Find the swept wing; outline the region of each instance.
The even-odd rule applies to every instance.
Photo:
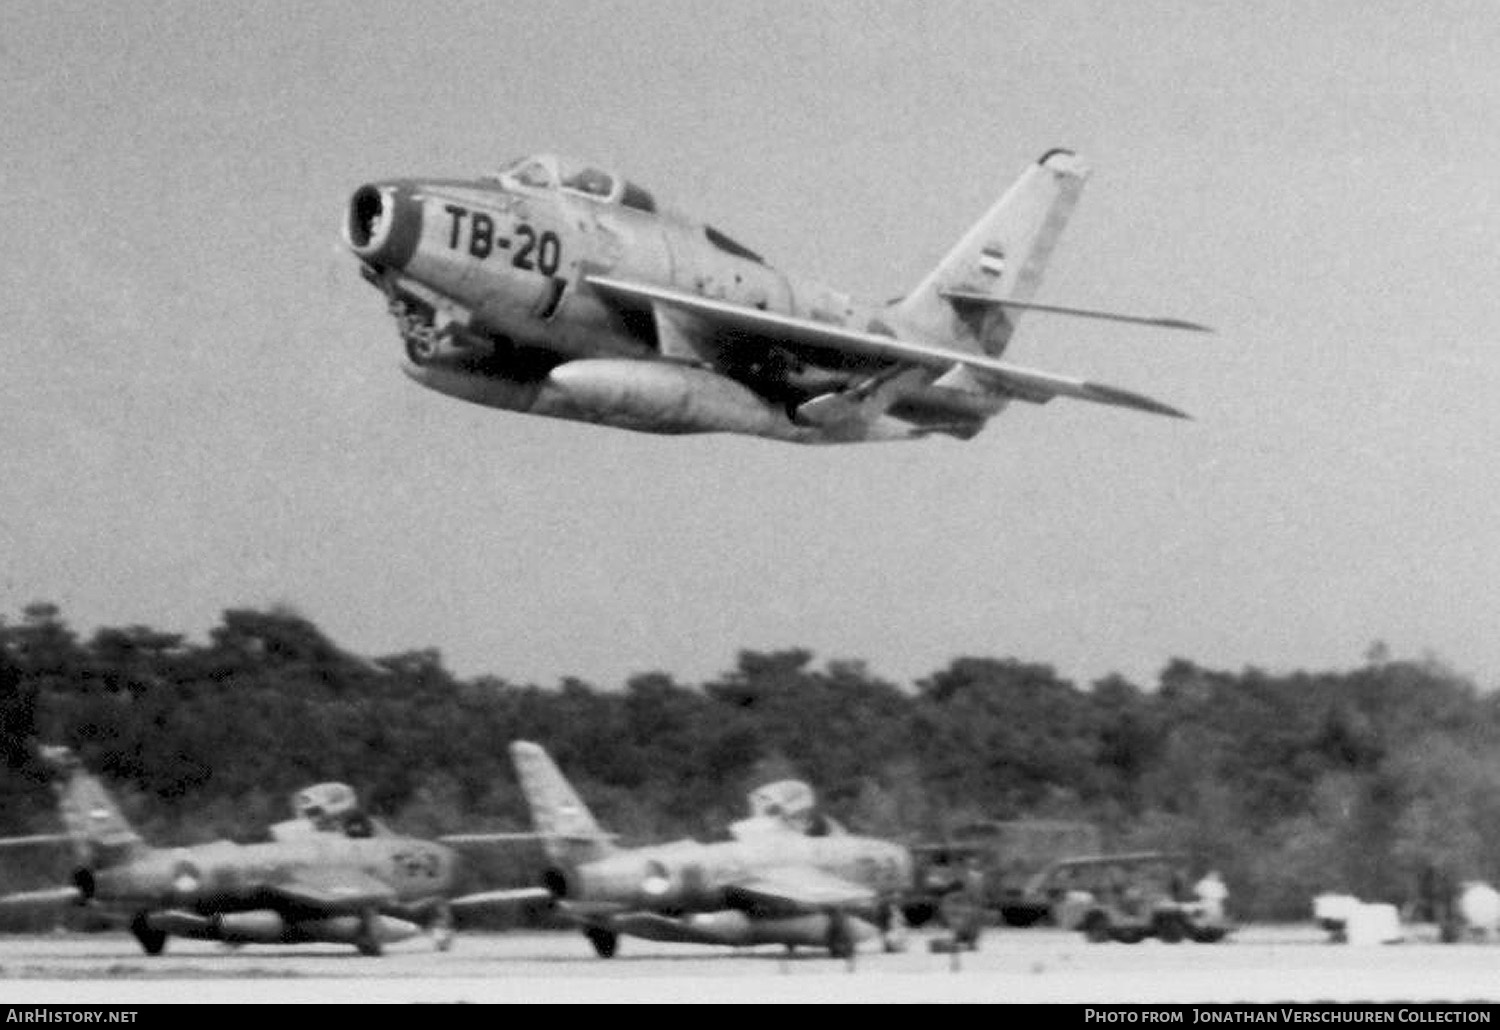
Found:
[[[731,906],[751,912],[791,912],[860,906],[875,901],[875,892],[862,885],[808,866],[788,866],[758,872],[726,888],[725,895]]]
[[[346,867],[337,869],[299,869],[271,888],[272,893],[291,903],[329,911],[357,911],[373,905],[387,904],[396,901],[396,893],[387,883],[355,869]]]
[[[1039,404],[1063,396],[1181,418],[1189,417],[1173,407],[1132,391],[1026,368],[983,355],[763,311],[657,286],[591,275],[585,281],[606,296],[690,315],[714,328],[775,339],[787,345],[922,368],[941,374],[960,366],[971,370],[982,383],[1002,394]]]

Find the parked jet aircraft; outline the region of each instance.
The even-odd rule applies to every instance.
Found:
[[[353,793],[342,784],[323,784],[298,794],[298,818],[276,825],[273,842],[241,845],[225,841],[183,848],[151,848],[129,825],[99,780],[85,772],[77,756],[66,747],[42,747],[39,754],[57,775],[53,783],[76,863],[71,887],[8,896],[7,904],[73,901],[126,921],[147,954],[161,954],[169,936],[247,943],[352,943],[362,954],[380,955],[383,945],[430,930],[441,949],[451,940],[450,902],[457,871],[456,855],[444,845],[397,835],[344,805]]]
[[[907,296],[887,304],[864,303],[812,281],[792,278],[717,229],[660,206],[647,190],[599,168],[548,155],[523,158],[476,180],[392,179],[359,187],[349,204],[343,232],[367,279],[384,294],[405,344],[408,375],[438,392],[491,407],[657,433],[735,432],[797,442],[838,442],[911,438],[941,433],[967,440],[1013,400],[1044,403],[1058,395],[1184,418],[1177,409],[1130,391],[1026,368],[1002,360],[1020,315],[1029,310],[1204,332],[1196,323],[1037,304],[1032,299],[1088,172],[1075,154],[1059,149],[1043,154]]]
[[[824,835],[808,835],[799,814],[766,807],[737,825],[737,840],[707,843],[689,840],[636,848],[619,848],[602,829],[542,746],[520,740],[510,746],[512,760],[551,865],[542,876],[543,887],[560,911],[575,921],[600,957],[613,957],[621,934],[659,941],[743,946],[762,944],[825,947],[836,957],[851,957],[859,941],[881,936],[888,949],[897,947],[895,899],[911,878],[911,860],[906,848],[886,841],[850,835],[826,822]]]

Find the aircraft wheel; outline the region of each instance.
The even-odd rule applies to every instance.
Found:
[[[356,948],[361,955],[372,957],[377,957],[383,954],[383,947],[378,935],[376,920],[380,917],[372,910],[366,910],[361,916],[361,927],[358,935],[355,940]]]
[[[887,953],[900,953],[906,951],[907,941],[907,925],[899,906],[889,903],[881,907],[877,926],[880,931],[883,950]]]
[[[1086,940],[1092,943],[1104,943],[1112,940],[1108,916],[1096,911],[1091,913],[1084,919],[1081,928]]]
[[[853,933],[846,916],[840,912],[830,912],[829,917],[829,925],[827,937],[827,947],[832,957],[845,959],[852,958],[855,953],[856,944]]]
[[[902,906],[902,913],[908,925],[912,927],[920,928],[932,920],[937,912],[936,906],[929,902],[913,902]]]
[[[447,905],[443,905],[438,910],[431,925],[431,930],[435,947],[440,952],[445,952],[451,949],[455,935],[452,914]]]
[[[147,955],[159,956],[164,950],[168,934],[164,931],[154,929],[149,926],[145,912],[137,914],[130,923],[130,929]]]
[[[412,336],[407,336],[404,341],[407,355],[410,361],[416,365],[425,365],[432,359],[434,348],[432,344]]]
[[[584,935],[600,958],[607,959],[614,957],[618,947],[618,934],[612,931],[598,928],[584,929]]]
[[[1187,935],[1187,928],[1180,916],[1173,915],[1164,915],[1157,918],[1154,929],[1156,937],[1166,943],[1181,943]]]

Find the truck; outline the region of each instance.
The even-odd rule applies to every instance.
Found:
[[[1232,931],[1219,903],[1192,896],[1188,887],[1190,862],[1187,856],[1171,852],[1149,851],[1073,857],[1056,861],[1035,874],[1026,887],[1026,895],[1049,912],[1050,921],[1059,927],[1081,931],[1087,941],[1137,943],[1151,937],[1170,944],[1187,940],[1211,944],[1222,940]]]
[[[910,925],[920,927],[940,914],[944,897],[958,891],[977,875],[981,883],[980,904],[989,917],[1013,926],[1030,926],[1047,919],[1051,910],[1027,895],[1027,884],[1033,876],[1054,861],[1072,856],[1096,854],[1101,850],[1101,833],[1095,824],[1078,821],[1041,819],[984,820],[961,825],[939,839],[913,844],[913,882],[902,903],[902,913]]]

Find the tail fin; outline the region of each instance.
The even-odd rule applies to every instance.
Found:
[[[57,774],[52,785],[77,863],[86,868],[108,867],[131,859],[150,848],[127,821],[99,780],[85,771],[77,755],[68,747],[43,745],[38,750],[40,757]]]
[[[1000,356],[1009,342],[1020,309],[1008,309],[996,304],[966,304],[947,295],[954,293],[1026,303],[1036,292],[1054,248],[1077,201],[1089,170],[1072,151],[1054,148],[1029,168],[908,296],[897,302],[894,310],[906,322],[935,337],[949,339],[991,356]]]
[[[601,829],[587,807],[543,747],[532,742],[516,741],[510,745],[510,755],[531,813],[533,828],[542,837],[549,859],[573,863],[591,861],[615,850],[610,837]]]

